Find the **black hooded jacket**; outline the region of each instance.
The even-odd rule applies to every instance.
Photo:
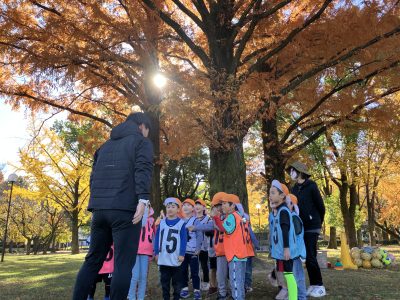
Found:
[[[317,185],[313,180],[307,179],[303,184],[296,183],[291,192],[298,198],[298,205],[300,213],[300,217],[303,223],[305,231],[310,230],[317,229],[321,229],[325,214],[325,206]]]
[[[109,209],[113,209],[135,211],[139,199],[149,199],[153,166],[153,149],[151,141],[143,136],[135,122],[126,121],[113,128],[110,138],[96,151],[90,181],[90,189],[91,193],[89,203],[88,210]]]

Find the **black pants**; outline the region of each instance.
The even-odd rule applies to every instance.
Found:
[[[182,274],[182,284],[183,284],[182,288],[188,287],[189,279],[189,266],[190,268],[190,272],[192,281],[193,289],[196,290],[200,290],[200,286],[199,267],[199,259],[197,255],[193,254],[185,253],[185,257],[183,262],[181,266]]]
[[[132,269],[136,259],[139,240],[141,223],[133,225],[132,221],[134,213],[133,211],[112,210],[98,210],[93,212],[91,227],[91,237],[89,251],[81,268],[77,276],[73,296],[73,300],[86,300],[91,287],[95,282],[99,272],[113,242],[114,244],[114,266],[113,279],[111,283],[111,291],[110,295],[112,300],[126,300],[130,284],[132,273]]]
[[[199,258],[203,274],[203,282],[208,283],[209,283],[209,274],[208,257],[208,251],[200,251],[199,256]]]
[[[306,250],[306,266],[309,278],[310,285],[314,285],[321,286],[323,285],[321,272],[317,260],[317,244],[319,233],[305,232],[304,235],[304,239]]]
[[[105,295],[106,297],[110,297],[110,289],[112,274],[111,274],[105,273],[107,274],[98,274],[96,281],[91,287],[89,292],[89,296],[92,298],[94,298],[95,293],[96,289],[96,284],[101,282],[104,281],[105,289]]]
[[[181,268],[182,267],[162,266],[163,265],[159,266],[159,267],[161,275],[161,280],[163,299],[166,300],[170,300],[170,289],[171,281],[172,279],[173,293],[173,299],[175,300],[179,300],[180,298],[180,292],[182,288],[181,284],[182,278],[181,273],[182,275]]]

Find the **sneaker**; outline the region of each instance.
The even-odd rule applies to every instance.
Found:
[[[278,287],[278,284],[277,279],[272,276],[272,273],[269,273],[267,276],[269,283],[274,287]]]
[[[216,287],[210,287],[207,294],[207,297],[211,296],[217,293],[218,292],[218,288]]]
[[[316,298],[326,296],[326,291],[324,286],[316,286],[310,294],[310,297],[312,297]]]
[[[189,298],[190,294],[188,290],[188,288],[185,288],[181,290],[180,294],[180,298],[187,299],[185,298]]]
[[[201,300],[202,298],[201,291],[199,290],[194,290],[194,300]]]
[[[227,298],[227,296],[224,296],[220,294],[218,294],[217,299],[218,300],[226,300]]]
[[[210,284],[207,282],[202,282],[201,285],[201,290],[204,291],[208,291],[210,287]]]
[[[310,295],[316,286],[312,285],[310,285],[307,290],[306,293],[307,296],[311,296]]]
[[[288,299],[288,290],[286,288],[282,288],[275,298],[277,300],[284,300]]]

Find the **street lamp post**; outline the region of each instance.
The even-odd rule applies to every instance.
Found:
[[[18,178],[16,174],[12,173],[14,174],[10,174],[8,178],[8,182],[11,182],[11,187],[9,199],[8,204],[7,214],[6,218],[5,229],[2,244],[2,251],[1,262],[5,261],[4,260],[6,244],[7,233],[8,229],[8,225],[10,210],[12,196],[13,186],[15,182],[16,182]]]

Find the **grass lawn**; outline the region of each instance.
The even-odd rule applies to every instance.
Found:
[[[0,264],[0,299],[13,299],[17,300],[28,299],[42,300],[53,299],[70,299],[75,276],[84,258],[84,254],[73,256],[69,254],[31,256],[19,255],[6,256],[4,263]],[[378,269],[350,271],[322,270],[328,296],[324,299],[400,299],[400,269],[397,265],[386,269],[378,270]],[[253,285],[254,291],[245,299],[273,299],[278,290],[267,284],[266,279],[266,274],[273,266],[272,261],[267,258],[265,254],[259,254],[253,272],[254,281]],[[155,300],[161,299],[156,264],[151,264],[148,288],[148,298]],[[330,250],[327,255],[330,261],[335,262],[339,254],[338,250]],[[398,261],[400,261],[400,247],[383,247],[396,255]],[[103,299],[103,285],[98,285],[97,299]]]

